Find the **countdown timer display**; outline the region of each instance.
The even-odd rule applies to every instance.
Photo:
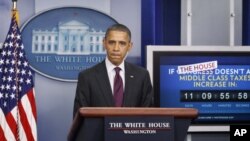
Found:
[[[241,122],[246,123],[250,122],[250,53],[234,52],[226,53],[210,52],[202,52],[198,53],[182,52],[167,53],[157,54],[158,63],[154,72],[154,79],[160,79],[156,82],[154,86],[159,91],[155,91],[159,96],[159,107],[173,107],[196,108],[199,112],[198,118],[193,123],[237,123]],[[160,74],[155,74],[157,72]]]

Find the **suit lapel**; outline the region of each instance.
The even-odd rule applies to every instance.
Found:
[[[97,75],[96,75],[98,83],[100,86],[102,92],[100,93],[102,94],[105,101],[106,101],[109,106],[114,106],[114,102],[111,88],[108,76],[106,67],[105,65],[105,61],[103,61],[97,69]]]

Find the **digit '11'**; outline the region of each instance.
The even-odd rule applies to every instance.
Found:
[[[185,93],[184,96],[185,94],[185,99],[193,99],[193,93]]]

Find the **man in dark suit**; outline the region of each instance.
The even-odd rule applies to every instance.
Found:
[[[129,51],[132,47],[131,37],[131,33],[129,29],[125,26],[121,24],[116,24],[107,29],[103,43],[104,48],[106,49],[107,55],[106,59],[93,67],[79,73],[77,86],[75,99],[74,104],[74,115],[80,107],[144,107],[148,107],[152,105],[153,99],[153,91],[151,82],[148,71],[143,68],[124,61]],[[119,67],[117,72],[114,68]],[[121,94],[115,94],[117,93],[123,93]],[[117,103],[117,101],[121,101]]]

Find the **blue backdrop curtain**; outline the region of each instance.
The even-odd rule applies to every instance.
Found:
[[[250,32],[250,1],[248,0],[243,0],[243,20],[242,24],[243,22],[242,29],[243,27],[242,32],[242,45],[250,45],[250,34],[249,36]]]
[[[181,19],[181,0],[141,0],[142,7],[142,11],[141,28],[142,28],[141,32],[141,45],[142,43],[141,50],[141,63],[144,67],[145,66],[146,54],[146,45],[180,45]]]

